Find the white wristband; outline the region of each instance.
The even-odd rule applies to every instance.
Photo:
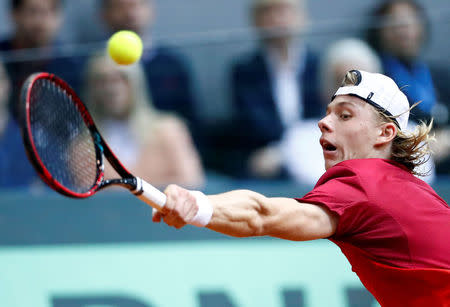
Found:
[[[196,199],[196,203],[198,207],[198,211],[194,217],[189,223],[198,227],[204,227],[209,224],[210,221],[212,217],[213,211],[213,207],[207,196],[203,193],[199,191],[190,191],[190,192]]]

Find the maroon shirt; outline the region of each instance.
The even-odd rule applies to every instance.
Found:
[[[339,221],[335,234],[329,239],[339,246],[364,284],[383,306],[394,306],[401,303],[405,306],[405,297],[412,298],[408,306],[418,306],[415,302],[433,302],[421,300],[442,295],[438,302],[450,301],[450,208],[443,199],[438,196],[430,186],[410,173],[405,167],[391,160],[377,159],[355,159],[341,162],[328,170],[319,180],[314,189],[297,201],[324,206],[339,216]],[[440,294],[431,294],[432,289],[436,289],[436,285],[432,281],[444,286]],[[402,280],[411,280],[410,284],[401,288]],[[415,277],[404,277],[412,271]],[[399,285],[403,292],[397,289]]]

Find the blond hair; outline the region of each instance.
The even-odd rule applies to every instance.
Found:
[[[111,65],[116,70],[122,73],[131,87],[131,99],[132,101],[130,113],[127,119],[127,122],[134,134],[137,135],[140,142],[146,143],[151,130],[153,130],[157,121],[164,115],[152,106],[150,94],[145,81],[145,76],[142,68],[139,63],[128,66],[121,66],[117,65],[104,53],[95,54],[88,60],[83,89],[83,97],[94,119],[101,129],[105,118],[105,113],[104,106],[99,105],[94,103],[94,89],[92,85],[92,81],[95,75],[98,65]]]
[[[397,134],[392,141],[391,154],[391,160],[395,161],[405,166],[412,174],[422,176],[428,175],[429,171],[419,171],[417,167],[426,163],[430,157],[431,153],[430,142],[434,140],[434,138],[430,133],[433,123],[432,119],[429,124],[421,121],[416,127],[414,131],[410,132],[400,130],[395,118],[402,114],[391,116],[387,115],[381,110],[374,109],[383,123],[393,123],[398,127]],[[358,81],[357,74],[350,71],[345,76],[341,86],[352,86],[357,85]],[[410,107],[409,111],[418,105],[420,101]]]

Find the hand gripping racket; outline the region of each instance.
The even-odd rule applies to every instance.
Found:
[[[108,186],[117,185],[127,188],[140,199],[159,211],[166,203],[166,195],[140,178],[132,175],[118,160],[102,137],[86,107],[70,86],[55,75],[47,73],[37,73],[28,77],[21,89],[20,108],[20,121],[25,148],[28,156],[34,167],[44,182],[58,192],[69,197],[82,198],[92,196],[98,191]],[[106,158],[121,178],[105,179],[104,156]]]

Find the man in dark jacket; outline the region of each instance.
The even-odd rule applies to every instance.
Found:
[[[259,48],[248,56],[239,58],[233,63],[231,77],[233,104],[235,117],[238,123],[239,130],[235,132],[237,145],[241,148],[243,164],[240,168],[245,173],[258,177],[276,177],[282,173],[274,145],[281,139],[284,131],[297,121],[306,118],[318,118],[321,114],[321,108],[318,95],[317,69],[318,63],[317,57],[304,43],[300,37],[306,23],[306,14],[303,2],[298,0],[255,0],[252,5],[251,12],[252,21],[258,32],[261,44]]]

